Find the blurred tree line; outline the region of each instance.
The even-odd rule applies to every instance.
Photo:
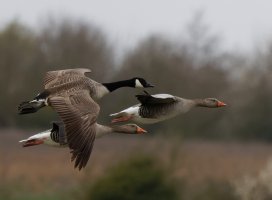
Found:
[[[272,141],[272,124],[270,120],[272,116],[272,42],[268,43],[265,49],[256,51],[250,54],[244,54],[238,51],[224,52],[220,45],[220,41],[217,36],[209,32],[209,28],[202,21],[202,16],[196,16],[189,24],[184,34],[179,37],[173,38],[157,35],[152,35],[144,39],[135,47],[126,52],[121,60],[116,60],[114,45],[118,45],[108,39],[107,34],[95,26],[79,21],[68,19],[61,20],[49,19],[42,23],[39,30],[34,30],[18,22],[13,22],[0,30],[0,105],[0,127],[34,127],[45,128],[49,127],[49,121],[57,119],[53,112],[48,107],[35,114],[22,116],[17,116],[17,106],[22,101],[32,99],[42,88],[42,79],[45,72],[51,70],[80,67],[92,68],[91,78],[101,82],[110,82],[135,77],[143,77],[157,86],[147,91],[151,93],[167,93],[187,98],[215,97],[227,103],[227,107],[220,109],[213,109],[197,108],[189,113],[164,122],[146,127],[151,133],[162,134],[178,134],[184,137],[238,139],[259,139]],[[102,124],[110,121],[108,114],[115,112],[137,103],[134,95],[140,91],[123,88],[101,100],[101,113],[99,120]]]

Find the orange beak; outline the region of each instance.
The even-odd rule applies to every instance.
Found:
[[[23,145],[23,147],[27,147],[37,145],[43,144],[45,142],[42,140],[37,139],[34,139],[26,141]]]
[[[228,104],[223,103],[225,102],[218,101],[217,106],[218,107],[223,107],[227,105]]]
[[[140,134],[147,133],[147,131],[139,127],[137,127],[137,130],[136,130],[138,134]]]

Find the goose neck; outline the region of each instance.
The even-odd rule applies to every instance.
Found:
[[[203,99],[195,99],[193,100],[195,105],[195,106],[200,107],[207,107]]]
[[[96,131],[96,137],[99,137],[107,134],[114,133],[121,133],[130,134],[135,132],[131,129],[130,129],[126,126],[125,125],[121,126],[116,125],[112,126],[106,126],[97,124]]]
[[[133,80],[129,79],[129,80],[118,81],[116,82],[106,83],[102,83],[102,85],[103,85],[111,92],[119,88],[124,87],[135,87],[135,82],[134,84]]]
[[[96,136],[97,138],[101,137],[105,135],[113,132],[112,128],[110,127],[98,124],[96,124]]]

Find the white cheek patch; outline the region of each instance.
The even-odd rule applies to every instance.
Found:
[[[143,86],[139,80],[137,78],[135,82],[135,87],[138,87],[143,88]]]

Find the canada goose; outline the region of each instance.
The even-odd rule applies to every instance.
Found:
[[[155,87],[148,83],[145,79],[137,77],[130,79],[116,82],[108,83],[99,83],[85,76],[86,73],[90,73],[91,71],[90,69],[80,68],[75,69],[71,69],[52,71],[47,72],[44,78],[43,87],[44,85],[44,91],[40,93],[31,101],[26,101],[21,103],[18,108],[19,114],[25,114],[37,112],[41,108],[48,105],[47,99],[51,96],[65,95],[67,93],[71,94],[75,93],[79,90],[88,90],[90,96],[95,100],[97,100],[101,98],[105,95],[119,88],[123,87],[146,88],[151,87]]]
[[[118,122],[122,122],[130,120],[139,123],[147,124],[151,124],[159,122],[167,119],[172,118],[179,114],[188,112],[191,108],[196,107],[202,107],[215,108],[219,107],[226,106],[226,104],[214,98],[196,99],[186,99],[175,96],[168,94],[162,94],[150,95],[145,90],[145,94],[135,95],[140,102],[140,104],[135,105],[128,108],[117,113],[112,114],[109,116],[114,117],[112,123]]]
[[[20,141],[18,142],[23,143],[23,147],[27,147],[37,145],[44,144],[49,146],[58,147],[68,147],[67,141],[67,137],[65,133],[64,126],[64,124],[60,122],[52,122],[53,125],[52,129],[47,130],[29,137],[29,138]],[[117,132],[117,134],[120,130],[124,130],[123,131],[122,133],[133,134],[139,134],[146,133],[146,131],[135,124],[125,124],[127,125],[117,126],[113,126],[109,127],[113,130],[108,129],[104,130],[107,132],[100,131],[102,132],[96,132],[96,138],[99,138],[109,133]]]

